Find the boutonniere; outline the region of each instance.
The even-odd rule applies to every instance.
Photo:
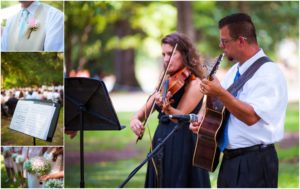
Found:
[[[34,19],[36,18],[30,17],[28,21],[28,27],[27,31],[25,35],[26,35],[27,39],[29,39],[31,34],[33,31],[37,31],[39,27],[39,25],[38,20]]]

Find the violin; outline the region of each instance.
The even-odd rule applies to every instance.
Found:
[[[170,92],[170,94],[169,98],[176,94],[184,85],[187,79],[189,78],[194,79],[195,77],[189,69],[185,67],[174,74],[164,81],[162,90],[161,91],[162,98],[164,103],[164,107],[166,107],[171,104],[170,103],[166,96],[167,96],[167,93]]]
[[[186,79],[192,76],[192,80],[195,77],[189,69],[185,67],[185,68],[182,69],[175,74],[170,77],[165,81],[168,81],[169,85],[168,86],[168,91],[170,91],[172,96],[175,94],[184,86]]]
[[[167,73],[169,67],[173,57],[174,57],[174,54],[177,48],[177,43],[176,43],[172,51],[171,57],[170,58],[168,62],[168,64],[165,70],[159,83],[158,88],[156,91],[161,91],[162,89],[163,83],[165,80]],[[148,120],[151,113],[154,109],[154,106],[155,104],[153,100],[150,110],[150,111],[148,114],[145,110],[145,117],[146,117],[143,123],[144,127],[147,127]],[[143,134],[136,139],[136,143],[140,140],[142,139],[143,135]],[[149,96],[148,100],[150,98]]]

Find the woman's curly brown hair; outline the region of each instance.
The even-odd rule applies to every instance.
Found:
[[[181,54],[183,57],[183,62],[184,64],[193,74],[201,79],[202,79],[206,76],[205,70],[203,66],[203,62],[200,57],[190,39],[185,35],[181,33],[173,33],[164,37],[161,41],[162,44],[168,44],[175,48],[176,43],[177,45],[177,49]]]

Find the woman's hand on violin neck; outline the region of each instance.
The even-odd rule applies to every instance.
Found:
[[[154,98],[156,105],[160,107],[161,109],[163,106],[163,102],[162,95],[158,92],[157,91],[154,95]]]
[[[142,136],[144,132],[145,129],[142,123],[138,118],[134,117],[134,119],[133,117],[130,123],[130,127],[133,132],[138,136]]]
[[[173,102],[173,100],[171,99],[172,95],[170,91],[168,91],[166,96],[164,99],[161,93],[157,92],[156,91],[154,99],[156,104],[156,105],[160,107],[163,111],[164,113],[168,108],[169,110],[170,106]],[[169,100],[170,98],[171,100]]]

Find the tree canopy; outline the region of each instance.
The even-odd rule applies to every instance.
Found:
[[[252,18],[257,30],[258,41],[260,45],[264,50],[273,60],[277,60],[276,50],[281,42],[285,39],[290,39],[297,40],[299,35],[299,1],[264,1],[260,2],[242,1],[231,1],[227,2],[217,1],[184,1],[180,2],[164,1],[161,2],[157,1],[140,2],[132,1],[95,1],[69,2],[65,2],[65,36],[66,70],[67,76],[71,69],[79,70],[86,69],[90,71],[92,75],[100,71],[116,75],[116,85],[137,86],[135,68],[148,67],[161,63],[160,54],[160,39],[169,33],[178,31],[186,33],[193,41],[202,56],[210,58],[215,57],[220,54],[218,22],[221,18],[227,15],[238,12],[244,12],[249,14]]]
[[[20,87],[31,87],[35,86],[59,84],[63,85],[63,53],[59,53],[53,52],[54,53],[40,52],[29,53],[17,52],[6,52],[1,54],[1,69],[3,85],[2,86],[3,88]]]

